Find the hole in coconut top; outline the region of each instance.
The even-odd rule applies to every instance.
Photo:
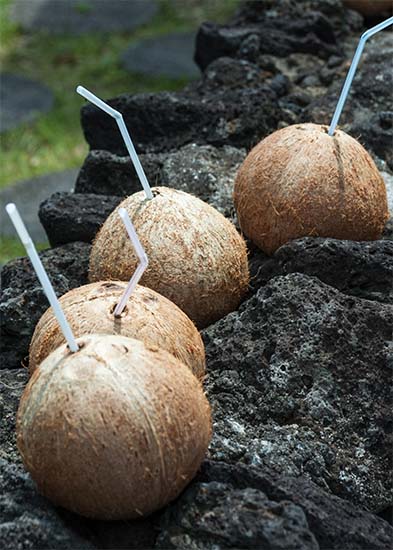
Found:
[[[128,309],[127,304],[124,308],[121,314],[119,315],[115,315],[114,314],[115,308],[117,307],[117,303],[114,303],[110,308],[109,313],[110,311],[110,315],[114,315],[114,317],[116,318],[114,319],[119,319],[125,317],[128,313]]]
[[[73,355],[81,350],[86,346],[86,342],[82,340],[77,340],[76,342],[78,346],[78,350],[75,352],[71,352],[71,351],[68,344],[66,346],[67,354],[69,354]]]

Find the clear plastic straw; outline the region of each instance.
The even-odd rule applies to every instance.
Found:
[[[76,92],[104,111],[115,119],[117,123],[125,144],[145,193],[147,199],[152,199],[153,197],[150,186],[131,139],[121,113],[111,107],[88,90],[82,86],[77,86]]]
[[[366,42],[369,38],[378,32],[393,24],[393,17],[388,18],[388,19],[369,29],[363,33],[360,39],[353,59],[345,81],[344,85],[331,122],[328,133],[331,136],[333,136],[340,117],[349,92],[357,67]]]
[[[143,247],[140,242],[133,225],[125,208],[119,208],[119,214],[125,226],[136,253],[140,262],[128,284],[126,289],[121,299],[117,305],[114,312],[114,316],[120,316],[128,300],[148,265],[148,258]]]
[[[29,235],[16,207],[14,203],[10,203],[6,206],[6,210],[31,261],[34,269],[48,299],[52,307],[71,352],[75,352],[79,349],[72,332],[57,298],[51,283],[39,257],[33,242]]]

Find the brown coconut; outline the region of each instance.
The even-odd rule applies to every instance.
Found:
[[[118,213],[119,207],[124,207],[128,212],[149,259],[149,265],[141,280],[142,284],[157,291],[176,304],[201,328],[214,322],[237,308],[248,287],[249,277],[246,244],[232,223],[216,210],[196,197],[180,191],[163,187],[153,188],[154,199],[147,200],[143,191],[126,198],[107,219],[97,236],[91,251],[89,271],[89,281],[109,279],[128,280],[134,272],[138,262],[132,246]]]
[[[392,11],[393,4],[391,0],[343,0],[344,5],[348,8],[355,10],[362,14],[366,16],[377,15],[381,13],[388,12]]]
[[[76,341],[83,347],[73,355],[64,344],[47,357],[31,378],[22,396],[17,417],[17,444],[26,468],[36,483],[40,492],[54,503],[84,516],[108,520],[134,518],[149,514],[176,498],[194,476],[202,461],[211,437],[210,408],[200,383],[186,366],[166,351],[145,346],[143,342],[121,336],[89,335]]]
[[[60,298],[60,303],[73,332],[77,338],[86,334],[117,334],[141,340],[146,344],[156,346],[169,352],[189,367],[200,380],[205,376],[205,355],[203,341],[193,322],[173,303],[153,290],[137,285],[120,317],[114,317],[113,312],[128,283],[117,281],[102,281],[73,289]],[[51,308],[49,308],[40,319],[36,327],[30,344],[29,369],[30,375],[50,353],[66,341]]]
[[[386,189],[384,182],[369,154],[357,141],[339,129],[330,137],[327,126],[312,124],[300,124],[287,127],[271,134],[252,149],[241,166],[236,178],[234,190],[234,200],[240,225],[245,234],[267,254],[271,254],[282,245],[292,239],[307,236],[318,236],[361,241],[379,239],[388,216]]]

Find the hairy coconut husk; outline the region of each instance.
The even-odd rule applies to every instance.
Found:
[[[153,290],[137,285],[120,317],[114,317],[113,312],[128,283],[118,281],[102,281],[73,289],[60,298],[60,304],[76,338],[88,334],[117,334],[141,340],[147,345],[156,346],[169,352],[189,367],[198,379],[202,380],[205,373],[205,353],[202,339],[195,326],[182,310],[173,303]],[[43,315],[37,325],[30,344],[29,369],[31,374],[50,353],[66,341],[51,307]]]
[[[17,417],[17,444],[26,468],[36,483],[40,492],[54,503],[84,516],[108,520],[133,518],[151,513],[176,498],[194,476],[202,461],[211,437],[211,423],[210,408],[200,383],[186,366],[166,351],[145,346],[143,342],[121,336],[101,335],[89,335],[77,340],[81,350],[71,354],[66,345],[56,349],[33,374],[22,396]]]
[[[120,206],[127,210],[149,259],[149,265],[141,280],[142,284],[157,291],[175,303],[201,328],[214,322],[237,308],[248,287],[249,277],[246,244],[232,223],[216,210],[196,197],[180,191],[163,187],[153,188],[154,199],[147,200],[143,191],[126,198],[107,219],[97,236],[91,251],[89,271],[89,281],[109,279],[129,280],[135,270],[137,261],[133,248],[118,213]]]
[[[356,140],[339,130],[329,137],[327,126],[312,124],[298,124],[276,131],[253,148],[241,166],[236,178],[234,190],[234,200],[240,225],[245,234],[267,254],[271,254],[282,245],[292,239],[307,236],[316,236],[350,240],[374,240],[380,237],[388,216],[386,189],[384,182],[369,154]]]
[[[343,0],[344,5],[348,8],[355,10],[362,14],[367,16],[380,14],[381,13],[388,12],[392,12],[392,5],[393,5],[391,0]]]

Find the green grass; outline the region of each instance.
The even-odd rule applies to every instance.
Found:
[[[25,248],[24,247],[18,238],[4,237],[0,237],[0,265],[4,264],[13,258],[26,256]],[[42,250],[49,247],[49,243],[45,242],[46,243],[36,243],[37,250]]]
[[[79,36],[57,35],[53,36],[42,33],[25,33],[9,20],[8,16],[11,0],[0,0],[0,62],[2,71],[11,71],[46,84],[54,94],[54,106],[49,114],[38,117],[35,122],[26,124],[1,135],[0,162],[0,189],[17,181],[56,171],[81,166],[88,150],[80,124],[80,109],[84,101],[75,91],[76,85],[82,84],[104,98],[109,98],[125,92],[132,93],[181,89],[187,83],[186,79],[175,80],[127,73],[120,65],[120,54],[133,42],[145,38],[157,36],[170,32],[194,29],[204,20],[225,21],[236,9],[240,0],[161,0],[159,12],[151,22],[133,32],[103,34],[95,33]],[[12,239],[0,243],[0,259],[19,254],[20,250]],[[85,10],[86,4],[81,0],[79,10]]]

